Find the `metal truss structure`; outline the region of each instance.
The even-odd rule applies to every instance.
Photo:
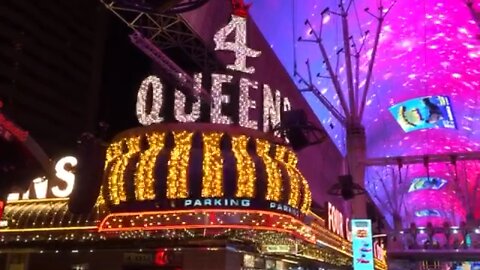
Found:
[[[210,0],[113,0],[120,5],[149,13],[161,13],[176,14],[190,11],[200,7],[208,2]]]
[[[420,164],[440,162],[453,162],[463,160],[480,160],[480,152],[465,152],[463,153],[460,152],[456,153],[437,154],[429,155],[419,155],[409,156],[387,157],[366,159],[363,163],[367,166],[380,166],[406,164]]]
[[[114,0],[100,0],[104,5],[135,32],[131,37],[134,44],[151,58],[161,68],[169,75],[174,75],[172,78],[179,81],[179,85],[183,85],[189,90],[191,94],[197,96],[193,89],[193,84],[189,84],[192,80],[183,69],[175,64],[165,52],[170,50],[174,50],[185,56],[195,65],[194,69],[199,72],[209,72],[218,69],[220,65],[212,51],[206,47],[201,38],[191,29],[186,21],[179,15],[173,14],[150,12],[127,5],[122,5],[122,3]],[[202,91],[200,98],[205,101],[209,101],[205,91]]]

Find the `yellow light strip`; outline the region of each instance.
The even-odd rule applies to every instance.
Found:
[[[272,159],[269,154],[270,147],[270,143],[267,141],[258,139],[256,140],[257,146],[257,153],[262,159],[264,161],[267,173],[267,189],[266,200],[275,201],[280,201],[282,193],[282,177],[281,172],[276,161]]]
[[[122,155],[122,146],[123,140],[121,141],[115,142],[111,144],[110,145],[107,150],[106,152],[105,169],[107,168],[110,163],[114,160],[118,158]]]
[[[304,213],[308,212],[310,210],[312,199],[312,195],[307,181],[299,171],[298,174],[302,180],[302,182],[304,190],[303,202],[300,210]]]
[[[97,207],[103,205],[105,205],[105,199],[103,193],[104,189],[104,185],[102,184],[100,188],[99,196],[97,198],[95,205]]]
[[[69,198],[48,198],[44,199],[30,199],[11,201],[7,201],[6,207],[8,207],[10,205],[17,204],[36,203],[44,203],[57,202],[61,202],[65,201],[65,202],[69,200]]]
[[[223,159],[221,153],[220,145],[220,141],[223,135],[222,133],[212,133],[208,134],[204,133],[203,136],[203,167],[202,188],[201,197],[221,197],[224,195],[223,186]]]
[[[173,134],[174,136],[175,146],[171,153],[170,159],[168,163],[167,188],[167,192],[166,197],[169,199],[174,199],[187,198],[189,193],[188,189],[187,176],[188,166],[190,155],[191,144],[193,133],[185,131],[175,132]]]
[[[247,151],[247,146],[249,138],[244,135],[236,137],[232,137],[232,150],[234,154],[236,160],[237,182],[237,188],[235,196],[238,197],[253,198],[255,195],[255,184],[256,180],[255,169],[255,165],[252,159]]]
[[[289,184],[290,182],[290,191],[288,201],[289,205],[295,208],[299,208],[300,196],[300,180],[295,170],[297,161],[297,158],[294,152],[288,150],[286,147],[278,145],[276,148],[276,157],[277,161],[281,162],[284,164],[287,171],[290,179]],[[287,154],[288,161],[286,163],[284,159],[286,154]]]
[[[300,172],[296,166],[298,161],[294,152],[290,150],[288,150],[288,162],[289,166],[292,171],[291,177],[291,181],[295,178],[298,184],[302,185],[304,194],[303,196],[303,200],[302,204],[300,208],[301,212],[306,213],[310,211],[311,202],[312,198],[311,193],[308,182],[307,181],[304,177],[302,173]],[[297,194],[300,198],[300,193]],[[298,189],[298,193],[300,190],[301,189]]]
[[[105,173],[108,179],[108,188],[109,196],[111,200],[114,204],[119,204],[118,193],[118,187],[117,178],[112,176],[114,175],[116,164],[120,162],[121,157],[122,153],[122,147],[124,140],[120,140],[122,141],[116,142],[111,144],[107,150],[105,166]],[[112,164],[110,168],[110,164]]]
[[[116,183],[116,188],[110,190],[110,196],[113,204],[118,204],[126,201],[125,180],[124,178],[126,169],[132,156],[140,151],[140,136],[135,136],[137,137],[132,137],[125,140],[127,147],[127,152],[122,155],[119,159],[116,159],[113,163],[111,173],[109,176],[109,181],[111,181],[111,186],[115,186],[114,183]]]
[[[163,149],[164,145],[165,133],[152,133],[146,135],[148,140],[149,148],[145,151],[144,151],[140,157],[135,174],[134,182],[135,186],[135,192],[136,200],[140,201],[149,200],[153,200],[155,197],[155,182],[154,173],[155,165],[159,152]]]

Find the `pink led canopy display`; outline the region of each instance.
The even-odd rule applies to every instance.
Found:
[[[480,16],[476,16],[463,0],[412,0],[397,2],[384,21],[374,69],[372,86],[367,97],[363,123],[366,130],[368,157],[404,156],[474,151],[480,150],[480,27]],[[298,36],[308,40],[311,34],[304,24],[306,18],[311,22],[316,31],[321,31],[321,36],[342,85],[346,85],[345,70],[342,54],[343,45],[341,20],[335,13],[338,9],[338,0],[313,0],[289,1],[263,0],[255,1],[251,9],[252,16],[294,80],[299,81],[293,76],[295,63],[299,74],[308,75],[307,67],[304,63],[308,60],[311,67],[314,82],[323,95],[341,112],[341,107],[325,68],[318,46],[314,43],[297,42]],[[465,194],[471,193],[476,188],[480,171],[477,160],[462,163],[463,173],[454,173],[451,164],[429,164],[428,169],[422,164],[392,170],[384,167],[371,167],[367,169],[366,180],[369,191],[382,206],[399,199],[389,196],[400,189],[405,193],[401,213],[413,221],[429,220],[437,223],[447,219],[458,223],[466,217]],[[364,34],[369,31],[360,58],[360,85],[365,84],[365,74],[367,70],[367,60],[371,54],[377,21],[365,9],[374,15],[378,9],[379,0],[357,0],[352,2],[349,13],[349,23],[353,41],[357,48],[361,46]],[[430,97],[440,97],[448,101],[449,109],[435,115],[435,110],[426,112],[432,121],[445,121],[442,125],[434,124],[413,128],[401,125],[392,109],[413,100],[423,100]],[[345,154],[345,130],[312,93],[303,94],[341,152]],[[438,190],[419,190],[408,194],[408,188],[414,178],[430,176],[447,180],[446,187]],[[441,217],[415,217],[414,212],[427,209],[438,211]],[[421,109],[410,103],[409,117],[421,117]],[[467,190],[460,191],[453,186],[455,181],[466,182]],[[480,10],[480,1],[473,1],[473,10]],[[391,184],[404,174],[403,183]],[[388,0],[382,0],[386,9],[392,3]],[[469,204],[478,199],[470,197]],[[328,7],[331,13],[323,12]],[[475,215],[480,218],[480,210]],[[459,210],[452,212],[457,206]]]

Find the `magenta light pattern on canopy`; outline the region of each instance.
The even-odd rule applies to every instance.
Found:
[[[363,122],[367,135],[367,152],[369,157],[376,157],[478,151],[480,146],[480,27],[464,0],[412,0],[397,2],[384,22],[373,75],[373,84],[367,97]],[[328,17],[320,15],[327,6],[332,11],[338,10],[338,0],[313,0],[289,1],[264,0],[255,1],[251,9],[251,14],[288,71],[293,75],[295,51],[298,73],[308,75],[304,62],[308,59],[318,88],[340,112],[340,103],[329,79],[315,77],[317,73],[327,76],[319,48],[313,43],[300,43],[295,40],[300,36],[305,39],[312,37],[303,22],[308,18],[318,32],[323,20],[322,37],[332,62],[336,66],[337,52],[343,47],[340,18],[332,14]],[[455,125],[448,124],[444,127],[437,125],[405,131],[390,110],[395,105],[409,100],[434,96],[447,97]],[[448,188],[437,190],[420,190],[407,195],[405,207],[412,217],[416,211],[426,209],[438,210],[441,214],[450,213],[452,208],[463,205],[451,186],[452,170],[446,164],[434,164],[429,167],[431,176],[446,179]],[[361,85],[365,83],[365,74],[367,70],[367,60],[371,53],[377,21],[364,11],[365,7],[375,14],[379,0],[355,0],[350,11],[350,27],[354,41],[359,47],[361,43],[361,32],[370,31],[361,59]],[[341,152],[345,153],[345,131],[314,95],[305,92],[305,97]],[[478,163],[473,161],[463,165],[470,173],[458,181],[466,181],[471,189],[475,186]],[[428,177],[424,167],[419,165],[411,168],[405,182],[417,177]],[[338,67],[339,78],[344,89],[346,89],[344,62],[340,56]],[[393,186],[385,179],[387,190],[378,196],[384,205]],[[371,192],[382,193],[381,183],[372,181],[368,186]],[[455,221],[465,218],[465,210],[456,211]],[[368,168],[367,177],[374,177],[376,168]],[[480,12],[480,1],[476,0],[472,7]],[[382,0],[386,8],[391,4],[390,0]],[[420,220],[428,220],[427,216]]]

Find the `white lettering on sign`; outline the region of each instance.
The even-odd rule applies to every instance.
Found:
[[[255,96],[263,97],[263,103],[261,108],[256,105],[261,103],[252,98],[253,94],[260,89],[258,82],[249,80],[244,78],[240,78],[239,83],[240,94],[239,96],[238,113],[239,125],[248,128],[261,130],[265,132],[271,131],[280,124],[281,118],[281,111],[288,111],[292,109],[288,98],[283,98],[283,109],[281,106],[281,98],[280,93],[277,89],[273,92],[269,85],[263,84],[262,95],[254,95]],[[158,77],[152,75],[146,78],[142,83],[137,95],[136,112],[139,123],[145,126],[163,122],[165,118],[160,115],[164,101],[155,99],[164,99],[162,83]],[[212,99],[210,111],[210,122],[217,124],[232,124],[232,115],[228,115],[223,111],[223,107],[231,102],[231,96],[227,93],[223,93],[224,84],[232,83],[233,79],[232,75],[220,74],[211,74],[211,95]],[[203,104],[197,102],[192,105],[192,114],[185,114],[186,100],[185,96],[176,89],[175,100],[175,118],[180,122],[197,122],[200,118],[200,108]],[[258,108],[262,115],[256,119],[263,119],[263,126],[251,117],[251,112]],[[200,86],[201,74],[194,74],[197,89]],[[150,85],[153,92],[153,98],[152,102],[147,102],[148,93]]]
[[[280,211],[288,213],[299,216],[300,214],[299,210],[288,205],[275,202],[270,202],[269,207],[270,209],[274,209]]]
[[[345,238],[344,223],[344,221],[343,214],[338,210],[330,203],[328,203],[328,214],[327,212],[328,218],[328,229],[332,231],[334,233],[340,235],[340,236]]]
[[[212,206],[216,206],[220,207],[225,206],[235,206],[248,207],[251,205],[251,201],[248,199],[224,199],[218,198],[220,199],[188,199],[184,200],[184,207],[195,207]]]
[[[248,208],[252,207],[252,201],[249,199],[244,199],[222,198],[203,198],[201,199],[187,199],[183,200],[183,207],[189,208],[206,207],[237,207]],[[277,211],[291,214],[296,216],[300,215],[300,211],[297,209],[285,204],[274,202],[267,202],[264,207],[265,210],[273,210]]]
[[[181,123],[194,122],[200,118],[201,112],[200,110],[201,100],[199,99],[192,104],[191,111],[190,113],[186,113],[186,102],[187,98],[180,90],[176,89],[175,92],[175,100],[174,105],[175,119]],[[193,86],[195,94],[199,94],[201,91],[202,85],[202,74],[201,73],[194,75],[194,86]],[[181,77],[182,81],[185,81],[185,77],[182,73]]]
[[[346,217],[344,225],[345,224],[346,239],[351,242],[352,240],[352,235],[350,225],[351,227],[350,223],[350,219]]]
[[[265,249],[264,247],[265,252],[272,253],[289,253],[290,251],[291,250],[289,245],[265,245]]]
[[[231,117],[222,114],[222,105],[230,103],[230,96],[222,93],[223,84],[230,83],[233,77],[229,75],[219,74],[212,74],[212,85],[211,94],[212,98],[211,117],[211,122],[221,124],[231,124]]]
[[[214,38],[215,46],[215,50],[222,50],[231,51],[235,53],[235,58],[234,65],[227,65],[227,68],[233,70],[251,74],[255,72],[255,67],[247,67],[246,61],[248,57],[259,57],[261,54],[261,52],[252,49],[247,46],[247,28],[246,19],[240,16],[232,15],[232,19],[226,26],[222,28],[215,34]],[[235,33],[234,42],[228,42],[227,37],[233,32]]]
[[[148,125],[162,122],[163,118],[160,115],[163,99],[163,86],[158,77],[154,76],[150,76],[144,79],[137,94],[137,99],[136,110],[138,121],[143,125]],[[153,99],[152,100],[151,107],[147,108],[147,102],[148,92],[151,87]]]
[[[287,97],[282,98],[278,90],[272,91],[269,85],[265,84],[261,87],[258,82],[247,78],[234,79],[233,75],[221,74],[211,74],[211,94],[210,122],[218,124],[232,124],[233,119],[238,119],[238,124],[243,127],[261,130],[267,132],[277,128],[281,121],[281,112],[291,110],[291,104]],[[218,30],[214,36],[215,51],[228,51],[234,53],[234,63],[227,65],[227,69],[247,75],[255,73],[255,67],[247,65],[247,58],[258,58],[262,53],[247,46],[247,22],[245,18],[233,14],[230,23]],[[165,118],[160,115],[165,102],[163,93],[164,88],[159,78],[155,76],[149,76],[142,83],[137,95],[136,112],[139,123],[145,126],[163,122]],[[198,100],[192,104],[191,112],[187,114],[185,95],[176,88],[174,104],[174,118],[180,122],[197,122],[200,118],[202,103]],[[236,117],[230,113],[226,113],[225,106],[231,102],[231,96],[239,98],[238,111]],[[202,74],[198,73],[193,75],[193,89],[196,94],[200,93],[202,86]],[[238,82],[240,94],[236,95],[231,95],[233,93],[223,93],[224,85],[234,83]],[[185,74],[179,74],[180,82],[186,82]],[[260,117],[251,117],[258,109]],[[151,95],[153,101],[147,101]],[[276,132],[275,136],[280,136],[280,132]],[[234,39],[228,40],[229,35]]]
[[[46,199],[48,194],[49,186],[52,194],[54,198],[63,198],[67,197],[72,193],[75,183],[75,176],[72,170],[77,164],[77,159],[71,156],[67,156],[62,158],[56,163],[55,168],[56,175],[60,183],[53,182],[45,177],[40,177],[33,179],[32,184],[28,190],[24,194],[16,193],[10,193],[7,198],[9,202],[13,201],[29,199]],[[33,194],[29,191],[33,189]]]

